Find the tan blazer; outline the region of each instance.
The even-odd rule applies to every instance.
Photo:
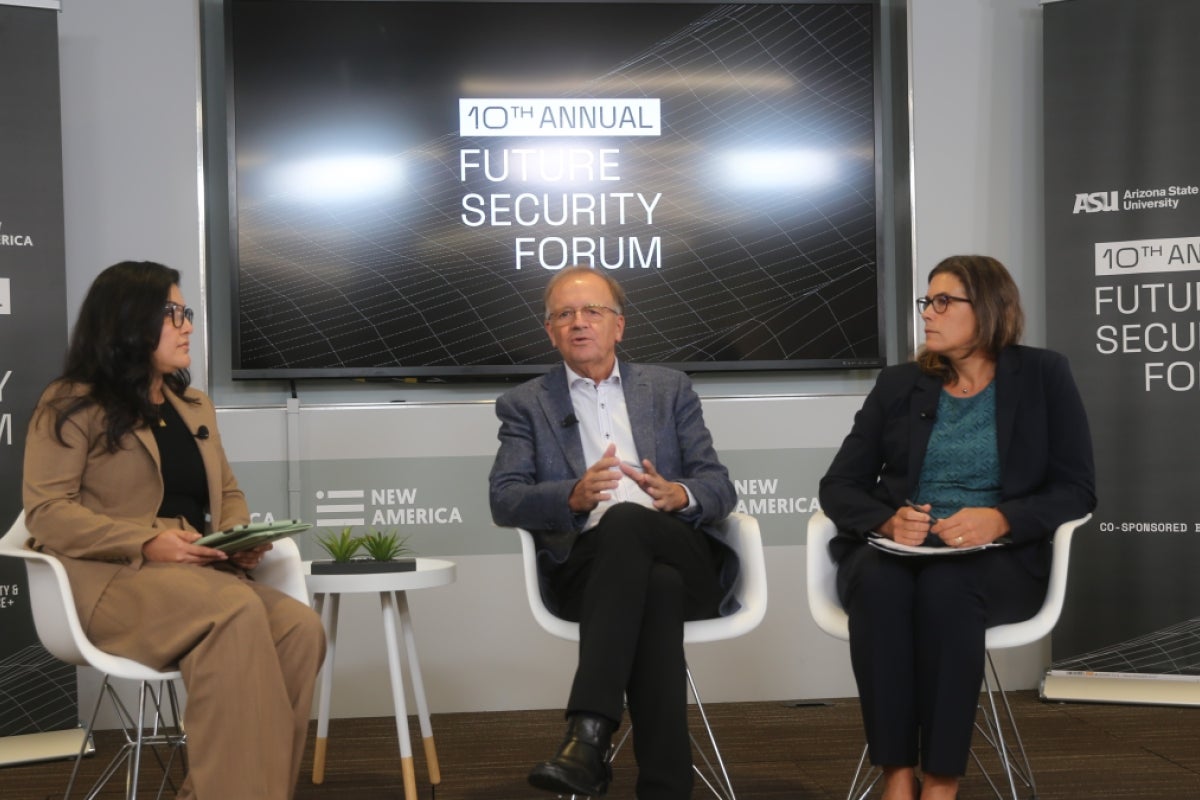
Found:
[[[164,493],[160,455],[152,432],[143,425],[126,436],[117,452],[107,453],[104,443],[104,413],[95,405],[75,414],[61,427],[65,446],[54,436],[54,416],[47,407],[47,401],[62,396],[63,386],[55,383],[43,394],[30,426],[25,450],[23,496],[27,525],[33,536],[29,545],[61,557],[68,576],[83,625],[87,627],[93,608],[110,581],[122,570],[139,569],[143,562],[142,545],[165,529],[190,527],[183,519],[157,519]],[[206,394],[189,387],[184,396],[200,402],[188,403],[164,389],[167,398],[193,434],[205,426],[209,437],[196,440],[207,475],[211,517],[210,530],[220,530],[249,521],[248,506],[227,461],[216,424],[215,408]],[[77,387],[68,394],[84,394],[88,387]]]

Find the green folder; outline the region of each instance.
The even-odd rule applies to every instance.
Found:
[[[195,544],[220,550],[227,553],[233,553],[289,536],[310,529],[313,525],[293,519],[272,522],[250,523],[236,526],[230,529],[209,534],[196,541]]]

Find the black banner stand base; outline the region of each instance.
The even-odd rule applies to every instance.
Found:
[[[35,733],[4,737],[0,737],[0,766],[75,758],[84,744],[85,730],[80,727],[70,729]],[[89,740],[84,755],[92,755],[95,750],[94,743]]]

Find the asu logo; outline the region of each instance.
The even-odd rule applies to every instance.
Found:
[[[1108,192],[1079,193],[1075,195],[1073,214],[1115,211],[1119,210],[1119,192],[1115,190]]]

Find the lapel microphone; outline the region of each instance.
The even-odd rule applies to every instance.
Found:
[[[206,425],[201,425],[197,430],[194,437],[200,440],[206,440],[209,438],[210,434],[208,429]]]
[[[573,412],[564,417],[561,423],[562,428],[567,428],[578,424],[578,420]]]

